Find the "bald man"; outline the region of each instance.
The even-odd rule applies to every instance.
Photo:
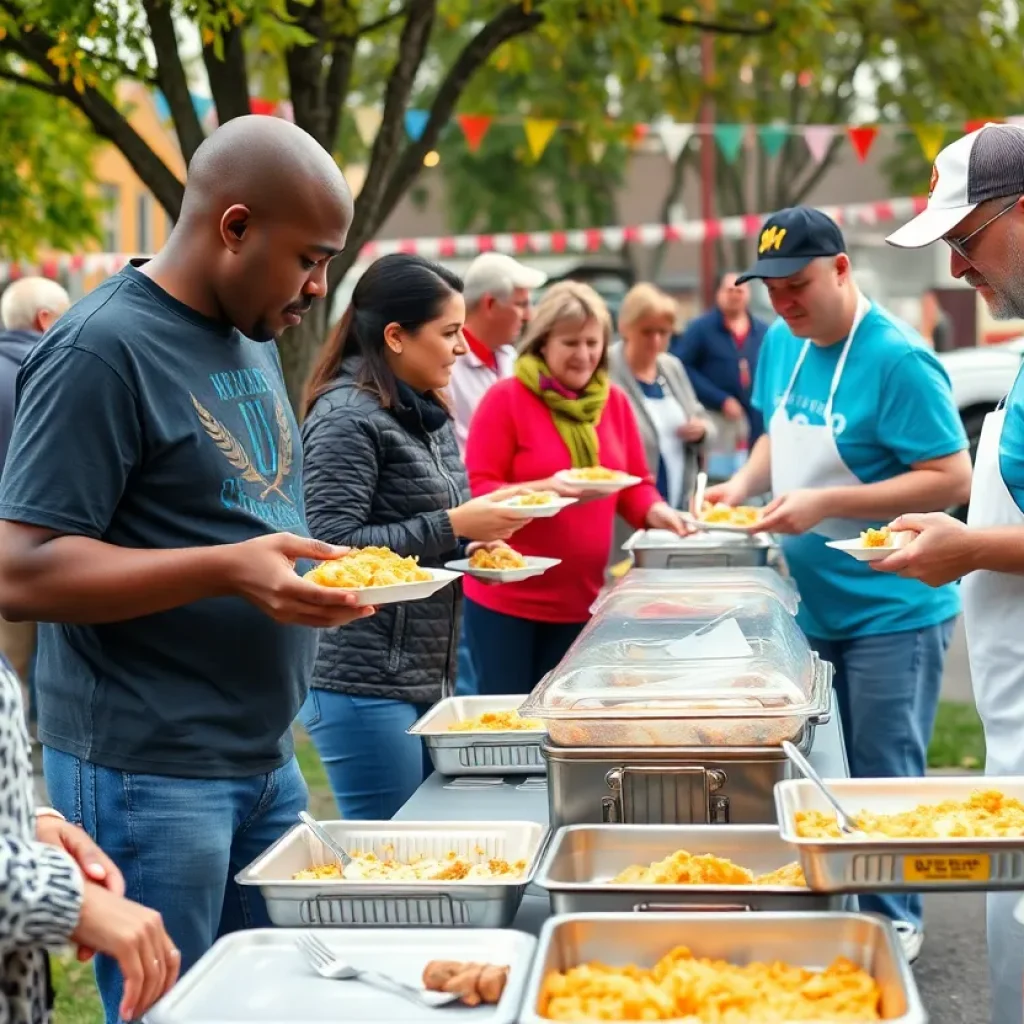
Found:
[[[325,294],[328,261],[344,247],[352,215],[350,190],[330,156],[296,126],[274,118],[246,117],[228,122],[198,148],[191,165],[180,218],[165,248],[150,261],[131,265],[72,307],[29,355],[19,378],[19,403],[8,465],[0,490],[0,610],[6,618],[41,621],[37,716],[47,784],[54,806],[91,832],[122,870],[131,897],[161,912],[187,971],[222,932],[270,923],[260,896],[235,885],[232,876],[292,826],[308,795],[292,750],[290,727],[306,694],[319,628],[340,625],[364,614],[347,597],[301,579],[295,564],[338,552],[307,537],[302,500],[302,447],[284,387],[274,339]],[[108,1022],[117,1022],[122,981],[112,961],[100,960],[96,970]]]

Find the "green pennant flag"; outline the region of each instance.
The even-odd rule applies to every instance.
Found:
[[[774,157],[779,154],[789,135],[788,126],[775,124],[761,125],[757,130],[758,137],[765,152],[770,157]]]
[[[746,126],[741,124],[720,124],[714,126],[714,137],[725,159],[731,164],[736,161],[742,149],[746,132]]]

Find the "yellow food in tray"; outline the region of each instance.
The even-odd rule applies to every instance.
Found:
[[[406,862],[396,861],[390,853],[381,858],[372,853],[351,853],[352,861],[343,872],[338,864],[324,865],[300,871],[293,876],[294,880],[305,881],[321,880],[376,881],[392,883],[513,880],[522,876],[526,870],[526,860],[511,862],[498,858],[483,859],[476,862],[467,857],[451,851],[438,859],[421,855]]]
[[[700,521],[709,524],[715,524],[745,527],[755,525],[761,516],[761,510],[755,507],[743,506],[734,507],[719,503],[714,505],[705,501],[700,514]]]
[[[321,563],[305,573],[305,578],[320,585],[349,590],[389,586],[398,584],[429,581],[433,578],[430,572],[420,567],[415,557],[402,557],[385,547],[368,547],[356,549],[341,556]]]
[[[794,862],[767,874],[756,876],[749,870],[727,859],[710,854],[693,855],[686,851],[680,850],[659,861],[647,865],[632,865],[610,880],[609,884],[742,886],[770,886],[807,887],[800,864]]]
[[[893,546],[892,534],[889,527],[884,527],[880,529],[869,529],[861,533],[861,541],[864,548],[888,548]]]
[[[617,480],[628,474],[599,466],[592,467],[582,467],[569,470],[566,475],[574,480],[589,482],[608,482]]]
[[[694,957],[686,947],[677,947],[648,970],[634,966],[613,967],[600,963],[591,963],[548,974],[541,989],[538,1010],[541,1016],[554,1021],[645,1021],[674,1020],[696,1024],[791,1024],[803,1021],[824,1024],[881,1021],[881,990],[871,975],[845,958],[837,958],[825,971],[815,971],[779,962],[736,965],[725,961]]]
[[[1024,837],[1024,803],[995,790],[978,790],[966,801],[949,800],[934,804],[922,804],[912,810],[890,814],[862,811],[854,816],[860,830],[875,839],[926,839]],[[848,838],[840,831],[834,813],[817,811],[799,811],[795,817],[797,835],[803,838],[818,839],[826,838],[839,839]]]
[[[475,551],[469,560],[470,567],[476,569],[492,570],[515,569],[527,568],[527,562],[523,555],[509,547],[500,547],[492,550],[482,548]]]
[[[448,732],[526,731],[544,731],[544,723],[539,719],[522,718],[515,709],[506,711],[486,712],[473,718],[455,723],[448,727]]]
[[[508,504],[523,507],[535,507],[544,506],[552,504],[556,496],[554,492],[544,491],[538,491],[517,496],[509,500]]]

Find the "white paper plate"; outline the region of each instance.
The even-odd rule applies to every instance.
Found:
[[[452,561],[445,564],[447,568],[471,577],[493,583],[510,583],[520,581],[540,575],[561,563],[561,559],[539,557],[533,556],[524,556],[527,563],[526,567],[511,569],[481,569],[472,567],[468,558]]]
[[[912,540],[915,535],[910,531],[900,531],[892,534],[892,545],[888,547],[878,547],[872,548],[864,547],[860,537],[841,541],[829,541],[827,546],[844,552],[861,561],[869,562],[882,560],[890,555],[897,549],[904,546]]]
[[[395,584],[390,586],[370,587],[349,590],[345,588],[331,588],[356,595],[358,607],[373,606],[410,601],[420,600],[428,597],[457,579],[462,574],[447,569],[423,568],[432,575],[430,580]]]
[[[581,480],[576,478],[571,470],[563,470],[556,473],[555,477],[561,481],[584,492],[608,494],[613,494],[642,482],[642,478],[624,474],[613,480]]]
[[[516,504],[516,498],[510,498],[498,503],[504,507],[512,511],[520,518],[528,519],[553,517],[563,509],[578,502],[578,498],[568,498],[555,495],[549,504],[541,505],[522,505]]]

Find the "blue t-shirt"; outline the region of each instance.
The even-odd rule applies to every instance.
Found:
[[[935,355],[922,345],[913,329],[873,303],[855,334],[833,404],[833,426],[840,455],[849,470],[865,484],[889,479],[908,471],[912,464],[944,457],[966,449],[967,441],[953,398],[948,377]],[[924,628],[953,618],[961,608],[956,585],[933,589],[918,581],[877,573],[867,564],[827,546],[827,538],[815,533],[782,538],[785,557],[802,596],[798,621],[808,636],[834,640]],[[754,387],[754,404],[763,411],[766,427],[785,391],[805,341],[794,336],[781,318],[770,326],[763,345]],[[825,406],[843,344],[821,347],[811,344],[787,403],[789,417],[802,416],[808,424],[823,424]]]
[[[301,473],[302,442],[284,388],[275,344],[255,342],[181,304],[131,266],[76,303],[32,351],[20,370],[14,434],[0,489],[0,517],[132,548],[167,549],[236,543],[280,530],[306,534]],[[101,625],[47,624],[41,626],[37,672],[39,740],[59,750],[122,771],[205,778],[245,777],[272,771],[291,757],[290,726],[306,694],[318,640],[315,629],[278,624],[242,598],[216,597],[154,615]]]
[[[1024,510],[1024,372],[1020,372],[1017,376],[1005,403],[1005,416],[999,441],[999,468],[1004,482],[1019,509]]]

